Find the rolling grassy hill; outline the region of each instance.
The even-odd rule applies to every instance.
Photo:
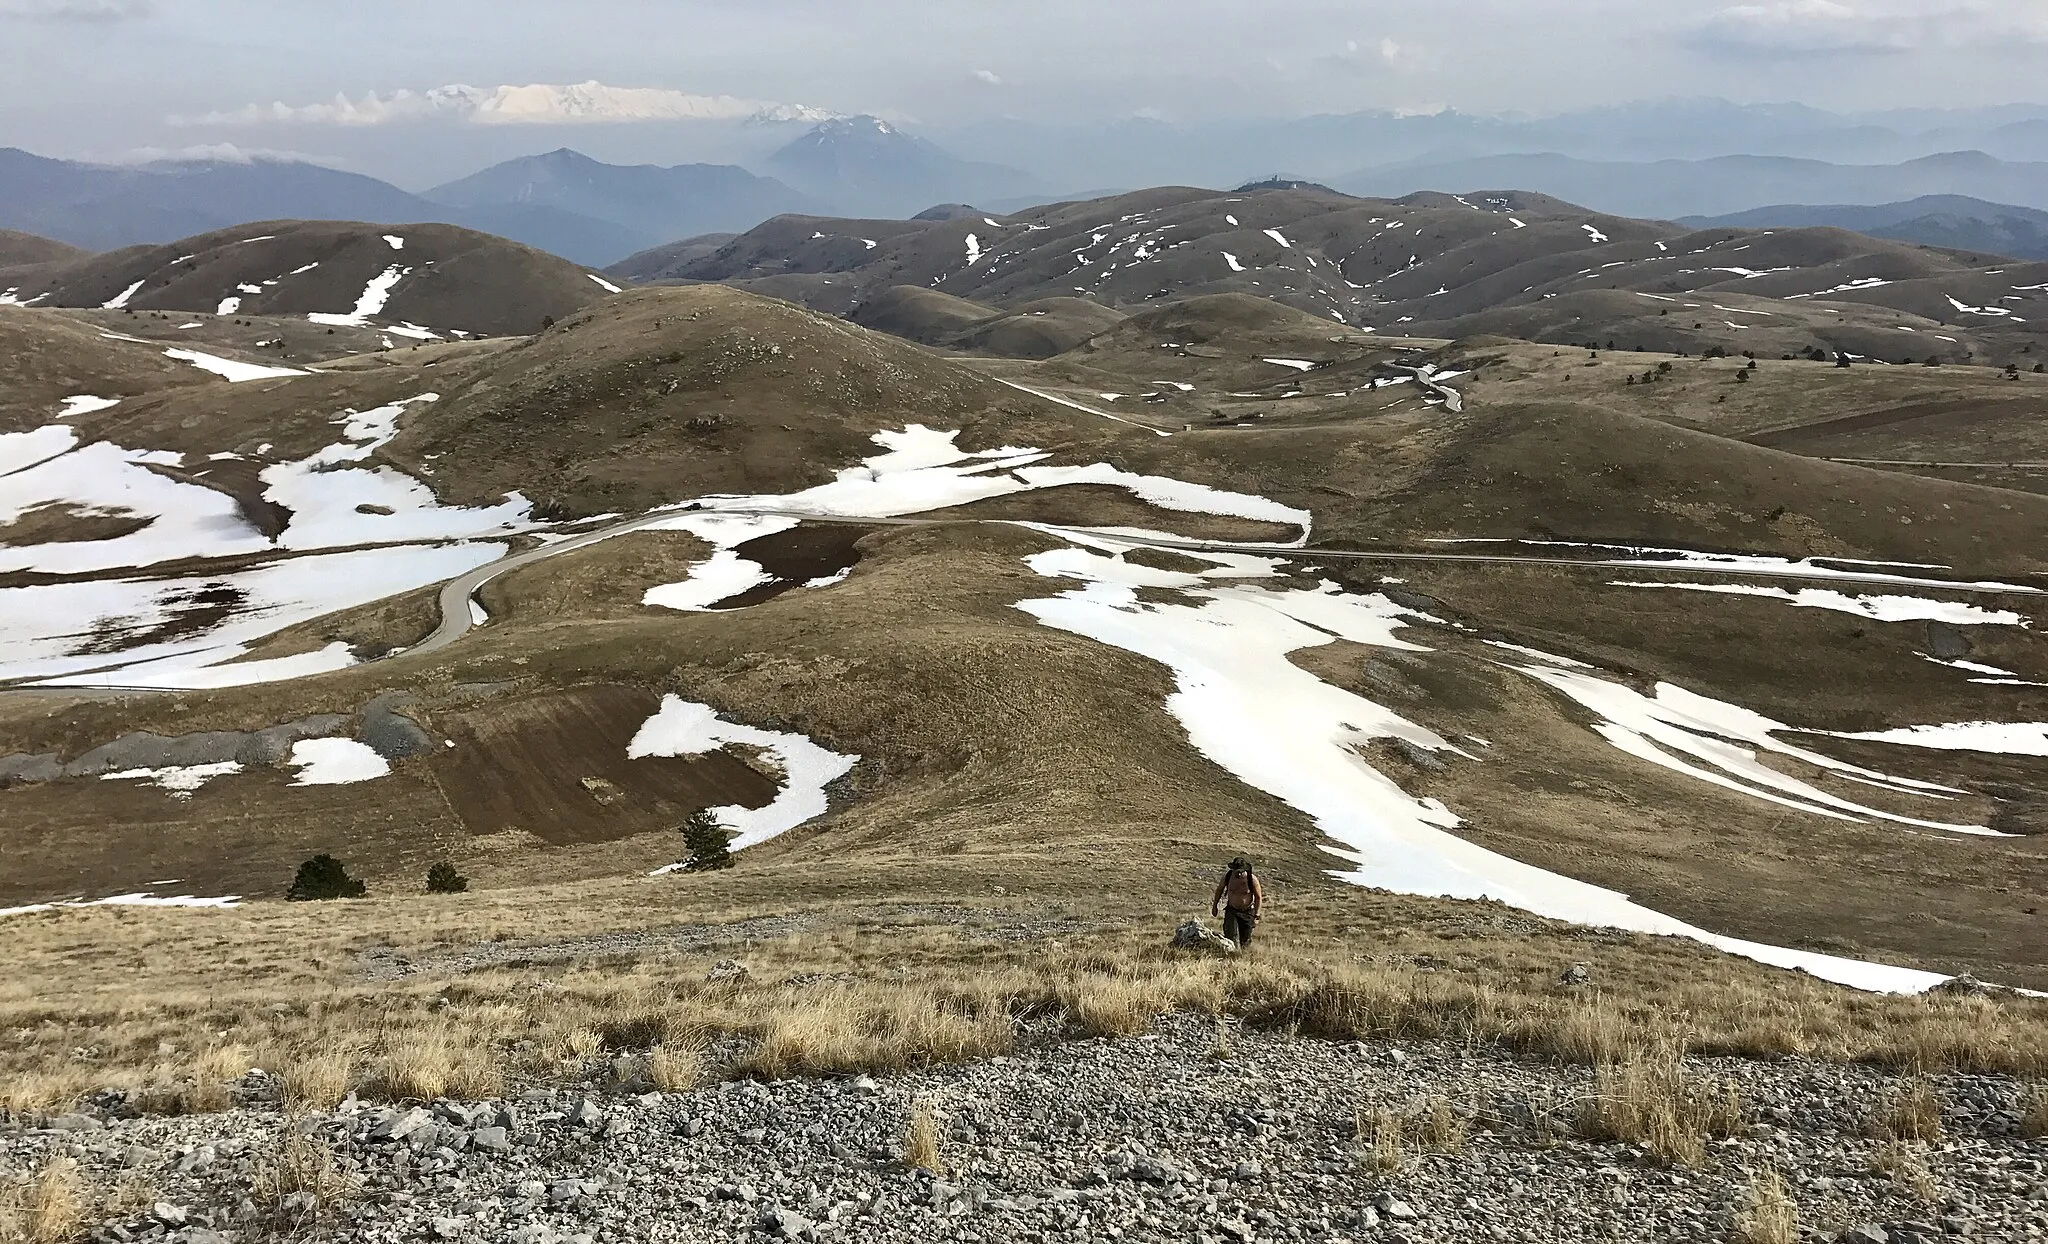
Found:
[[[13,269],[0,267],[0,284],[11,301],[49,307],[100,308],[118,311],[174,311],[222,317],[249,316],[287,317],[339,329],[375,327],[410,340],[536,332],[547,322],[604,297],[613,287],[563,259],[504,239],[448,225],[388,226],[346,222],[285,220],[246,225],[154,247],[138,247]]]

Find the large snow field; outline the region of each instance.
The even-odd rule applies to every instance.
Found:
[[[664,696],[660,709],[639,728],[628,747],[628,758],[697,756],[733,745],[757,748],[768,754],[782,773],[781,790],[767,806],[754,810],[733,805],[710,809],[734,836],[729,844],[733,851],[756,845],[827,812],[829,803],[826,787],[850,771],[860,757],[832,752],[804,736],[756,728],[724,720],[708,705],[690,702],[672,694]]]
[[[1371,646],[1428,651],[1402,632],[1435,621],[1377,594],[1346,594],[1327,583],[1316,589],[1279,589],[1242,581],[1220,584],[1218,569],[1195,576],[1129,564],[1099,533],[1077,547],[1034,555],[1027,563],[1041,575],[1080,581],[1081,586],[1017,606],[1046,624],[1156,660],[1173,671],[1177,685],[1166,706],[1202,754],[1248,784],[1309,815],[1351,867],[1336,874],[1354,883],[1419,895],[1493,899],[1546,917],[1698,940],[1728,952],[1868,990],[1917,993],[1945,980],[1941,975],[1756,943],[1711,933],[1630,901],[1627,896],[1521,863],[1455,836],[1461,818],[1439,800],[1413,797],[1363,759],[1358,748],[1376,738],[1395,738],[1427,751],[1471,756],[1432,731],[1364,697],[1327,684],[1288,660],[1288,653],[1343,640]],[[1739,740],[1898,793],[1939,800],[1953,792],[1929,783],[1890,777],[1783,744],[1774,735],[1790,728],[1739,708],[1667,687],[1648,698],[1603,677],[1549,666],[1512,666],[1602,713],[1602,737],[1632,755],[1709,783],[1820,815],[1862,820],[1866,816],[1982,835],[1984,827],[1925,822],[1864,808],[1768,769]],[[1158,603],[1157,589],[1179,590],[1181,602]]]
[[[440,546],[415,545],[286,558],[256,568],[203,577],[101,579],[0,589],[0,679],[41,678],[55,685],[223,686],[296,677],[354,664],[344,644],[292,658],[228,665],[256,642],[283,629],[339,611],[453,578],[504,555],[504,544],[482,542]],[[197,621],[196,633],[149,640],[149,631],[170,628],[183,616]],[[120,650],[120,641],[141,639],[139,646]]]

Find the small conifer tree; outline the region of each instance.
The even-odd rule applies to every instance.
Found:
[[[429,893],[449,894],[466,892],[468,888],[468,879],[460,874],[451,862],[441,861],[431,866],[426,875],[426,888]]]
[[[327,854],[322,854],[303,861],[286,896],[290,901],[315,901],[361,897],[367,893],[366,883],[349,876],[342,862]]]
[[[716,814],[707,808],[691,814],[682,827],[685,840],[692,853],[687,867],[688,871],[713,871],[733,867],[733,862],[729,848],[729,833]]]

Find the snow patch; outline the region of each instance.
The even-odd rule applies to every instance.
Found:
[[[147,280],[138,280],[116,296],[102,304],[102,309],[123,309],[127,307],[131,298],[143,288]]]
[[[305,370],[264,365],[228,359],[198,351],[182,349],[170,349],[163,352],[167,356],[221,376],[231,383],[242,383],[250,381],[311,374]]]
[[[368,320],[382,312],[397,285],[411,272],[410,268],[393,265],[369,281],[352,311],[344,314],[328,313],[310,313],[307,317],[311,323],[337,327],[366,327]]]
[[[622,288],[595,273],[586,273],[587,277],[609,293],[616,294],[623,292]]]
[[[332,737],[302,740],[293,744],[287,763],[300,770],[292,786],[348,785],[373,780],[388,775],[391,771],[389,762],[368,745],[349,738]]]
[[[213,779],[241,772],[243,767],[239,762],[230,761],[201,765],[134,769],[100,775],[102,781],[131,780],[153,784],[169,792],[176,799],[189,800],[194,792]]]
[[[664,696],[660,709],[644,722],[628,745],[628,759],[695,756],[736,745],[764,750],[782,771],[782,788],[772,802],[759,810],[733,806],[710,809],[727,829],[735,832],[729,847],[735,851],[762,843],[829,811],[828,785],[847,774],[861,757],[832,752],[802,735],[765,730],[722,719],[709,705],[690,702],[672,694]]]
[[[1737,584],[1705,584],[1623,581],[1609,584],[1616,587],[1689,591],[1716,594],[1753,596],[1784,601],[1796,607],[1826,609],[1884,622],[1931,620],[1958,625],[1988,625],[2028,627],[2029,621],[2014,611],[1988,610],[1969,604],[1898,595],[1849,595],[1829,589],[1804,588],[1794,591],[1784,588]]]
[[[2040,757],[2048,757],[2048,723],[2016,723],[1972,722],[1917,726],[1877,732],[1835,734],[1831,736],[1846,739],[1872,741],[1929,749],[1973,751],[1994,754]]]
[[[122,399],[116,398],[104,398],[88,395],[75,395],[63,399],[61,408],[56,417],[62,419],[67,419],[94,413],[118,405]]]

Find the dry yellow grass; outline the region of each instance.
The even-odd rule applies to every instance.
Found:
[[[1872,1122],[1872,1130],[1875,1135],[1896,1141],[1931,1141],[1939,1138],[1942,1128],[1942,1110],[1940,1100],[1931,1083],[1922,1078],[1916,1078],[1903,1087],[1895,1098]]]
[[[1414,1116],[1412,1127],[1425,1152],[1440,1154],[1455,1154],[1463,1151],[1469,1138],[1470,1122],[1459,1114],[1448,1097],[1436,1096],[1424,1103]]]
[[[491,1095],[509,1081],[577,1079],[610,1054],[705,1049],[719,1036],[742,1037],[740,1063],[702,1069],[705,1075],[777,1076],[887,1071],[1007,1052],[1022,1018],[1076,1035],[1130,1035],[1172,1010],[1334,1039],[1447,1039],[1573,1063],[1616,1064],[1647,1032],[1686,1052],[1774,1057],[1796,1047],[1815,1057],[2034,1075],[2048,1074],[2048,1006],[2036,1001],[1865,996],[1656,938],[1597,944],[1545,932],[1493,933],[1464,906],[1387,899],[1385,923],[1375,923],[1377,896],[1295,904],[1254,956],[1191,959],[1164,948],[1170,913],[1048,941],[976,938],[971,921],[1013,919],[1004,903],[898,918],[877,938],[872,906],[813,899],[806,929],[741,945],[548,959],[540,949],[451,973],[432,969],[437,953],[492,944],[491,932],[516,919],[535,925],[536,940],[653,921],[640,890],[635,905],[562,920],[532,894],[467,896],[471,907],[365,900],[325,925],[273,907],[144,922],[85,912],[25,921],[15,930],[21,970],[0,983],[0,1109],[12,1117],[57,1111],[97,1088],[129,1090],[143,1108],[175,1112],[224,1106],[229,1083],[256,1065],[281,1078],[288,1097],[310,1109],[341,1091],[391,1099]],[[358,978],[347,923],[383,906],[392,923],[374,925],[423,966],[417,974],[385,982]],[[1597,995],[1556,988],[1556,963],[1592,959],[1603,985]],[[753,971],[745,982],[706,985],[705,966],[738,950]],[[146,952],[159,936],[182,937],[193,953],[168,957]],[[736,904],[720,918],[736,921],[790,910]],[[87,964],[69,952],[82,943],[96,948]],[[247,959],[237,974],[210,965]],[[1412,966],[1426,951],[1437,970]]]
[[[1776,1170],[1766,1170],[1752,1175],[1743,1206],[1738,1213],[1735,1237],[1739,1244],[1798,1244],[1800,1237],[1798,1208],[1782,1176]]]
[[[287,1110],[298,1112],[330,1110],[345,1098],[352,1084],[358,1052],[346,1046],[333,1048],[305,1050],[286,1055],[281,1073],[282,1087],[282,1103]]]
[[[1871,1154],[1870,1164],[1873,1171],[1886,1177],[1924,1202],[1931,1204],[1939,1200],[1939,1187],[1930,1168],[1917,1148],[1910,1144],[1895,1140],[1886,1143]]]
[[[1733,1134],[1745,1125],[1745,1108],[1738,1093],[1729,1085],[1695,1082],[1686,1075],[1677,1050],[1669,1045],[1650,1050],[1635,1050],[1620,1061],[1597,1068],[1591,1096],[1582,1105],[1576,1129],[1588,1139],[1641,1144],[1665,1161],[1694,1167],[1704,1161],[1707,1140]]]
[[[56,1157],[32,1173],[12,1179],[0,1178],[0,1240],[8,1244],[63,1244],[76,1238],[85,1227],[87,1202],[75,1161],[67,1157]]]
[[[1401,1169],[1407,1159],[1405,1142],[1406,1120],[1398,1111],[1384,1108],[1368,1109],[1361,1107],[1356,1115],[1356,1132],[1362,1160],[1370,1170],[1383,1175],[1391,1174]]]
[[[947,1170],[940,1148],[940,1125],[936,1114],[929,1102],[921,1100],[914,1105],[906,1126],[902,1160],[905,1168],[927,1170],[934,1174],[944,1174]]]
[[[338,1203],[356,1194],[360,1181],[346,1169],[330,1146],[319,1137],[306,1134],[287,1121],[272,1150],[258,1159],[251,1190],[255,1200],[277,1218],[279,1227],[304,1229],[331,1212]]]
[[[2024,1091],[2022,1105],[2022,1133],[2031,1138],[2048,1138],[2048,1083],[2032,1083]]]
[[[648,1076],[657,1089],[669,1092],[683,1091],[696,1086],[704,1078],[706,1069],[703,1055],[698,1051],[666,1045],[658,1045],[648,1053]]]

